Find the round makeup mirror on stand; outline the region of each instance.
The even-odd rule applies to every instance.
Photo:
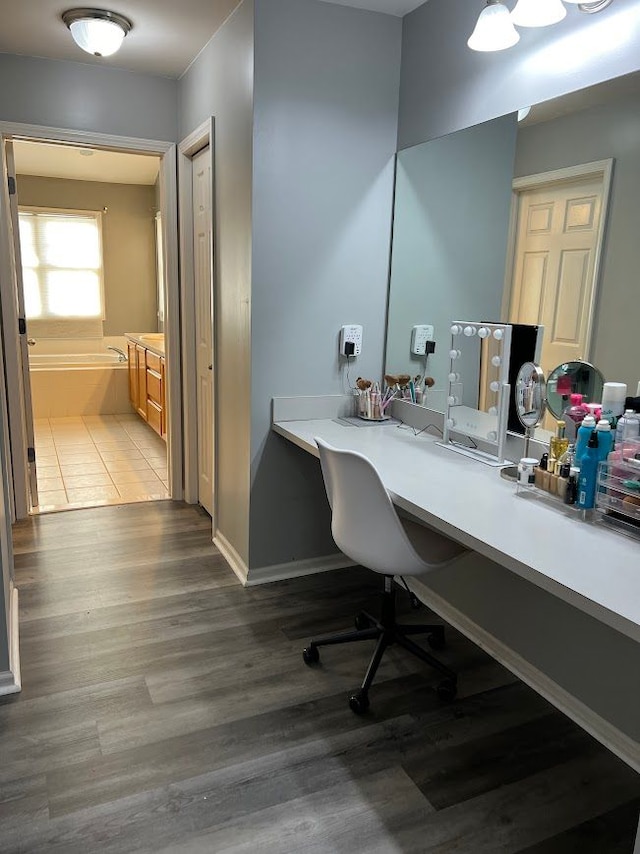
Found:
[[[520,422],[525,429],[523,458],[529,457],[529,447],[531,438],[536,427],[540,425],[545,413],[547,384],[542,369],[533,362],[527,362],[520,367],[516,378],[514,392],[516,412]],[[501,470],[501,474],[505,479],[516,480],[518,469],[514,464]]]
[[[524,456],[529,457],[529,444],[534,430],[541,422],[545,412],[547,393],[547,385],[543,372],[539,366],[532,362],[528,362],[522,365],[517,375],[515,386],[515,400],[517,416],[520,422],[525,429],[525,437]]]
[[[604,378],[601,372],[588,362],[580,361],[572,361],[559,365],[550,372],[547,381],[547,406],[549,410],[556,419],[561,419],[572,394],[581,394],[585,403],[600,402],[602,398]]]

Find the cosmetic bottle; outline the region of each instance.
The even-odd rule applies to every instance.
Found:
[[[557,459],[552,455],[550,453],[547,462],[547,473],[546,488],[549,493],[555,495],[557,494],[557,482],[556,467]]]
[[[610,422],[605,419],[601,419],[597,424],[595,429],[598,435],[598,447],[599,451],[598,456],[599,461],[606,460],[612,449],[613,443],[613,433]]]
[[[612,423],[624,413],[624,404],[627,393],[627,384],[618,382],[605,382],[603,387],[602,400],[602,413],[600,417]]]
[[[625,439],[637,438],[640,434],[640,417],[631,409],[627,409],[622,417],[618,419],[615,434],[615,441],[616,447],[621,446]]]
[[[586,403],[585,405],[590,413],[593,417],[596,422],[601,418],[602,405],[599,403]]]
[[[598,433],[594,430],[590,436],[586,451],[582,457],[578,487],[578,497],[577,504],[580,509],[588,510],[594,507],[598,465],[599,461],[599,438]]]
[[[583,420],[577,432],[577,437],[575,453],[575,462],[579,467],[588,444],[589,439],[596,426],[596,422],[594,417],[588,414]]]
[[[576,393],[570,394],[570,404],[563,413],[563,417],[565,421],[566,429],[565,434],[570,441],[575,441],[577,430],[585,416],[589,411],[583,403],[583,395]]]
[[[575,443],[570,443],[567,449],[560,459],[560,463],[563,464],[567,463],[571,466],[573,465],[575,458],[575,452],[576,448]]]
[[[578,486],[579,470],[575,468],[571,468],[567,484],[564,500],[565,503],[569,505],[575,505],[577,498]]]
[[[547,469],[548,459],[548,454],[544,453],[541,458],[538,466],[535,471],[535,486],[546,491],[548,488],[548,473]]]
[[[555,460],[559,460],[568,448],[569,442],[565,435],[565,421],[559,420],[556,427],[556,435],[550,439],[550,445],[549,458],[553,457]]]
[[[568,487],[568,482],[570,474],[570,464],[567,462],[563,462],[560,467],[557,484],[557,491],[558,497],[565,501],[566,501],[566,495]]]
[[[529,488],[534,486],[535,482],[535,472],[539,464],[537,458],[525,458],[527,457],[521,459],[518,465],[518,483],[522,486]]]

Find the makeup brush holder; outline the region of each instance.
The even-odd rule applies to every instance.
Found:
[[[389,420],[390,416],[383,413],[382,406],[382,395],[378,392],[372,392],[369,389],[365,390],[358,390],[356,397],[357,405],[357,410],[356,415],[360,418],[367,421],[384,421]]]

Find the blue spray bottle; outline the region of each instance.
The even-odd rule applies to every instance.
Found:
[[[599,458],[598,433],[594,430],[591,434],[586,450],[581,460],[578,487],[578,497],[577,506],[581,509],[590,509],[594,507],[595,501],[595,496]]]
[[[583,419],[582,423],[577,432],[577,438],[575,452],[575,463],[579,466],[585,453],[589,440],[596,426],[596,422],[594,416],[588,415]]]

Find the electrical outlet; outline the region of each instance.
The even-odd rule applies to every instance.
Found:
[[[363,327],[360,325],[351,324],[342,326],[340,331],[339,348],[340,355],[345,356],[357,356],[361,354],[362,347]]]
[[[411,340],[411,353],[415,355],[427,355],[427,341],[433,341],[434,333],[434,327],[431,325],[416,325],[412,327]]]

